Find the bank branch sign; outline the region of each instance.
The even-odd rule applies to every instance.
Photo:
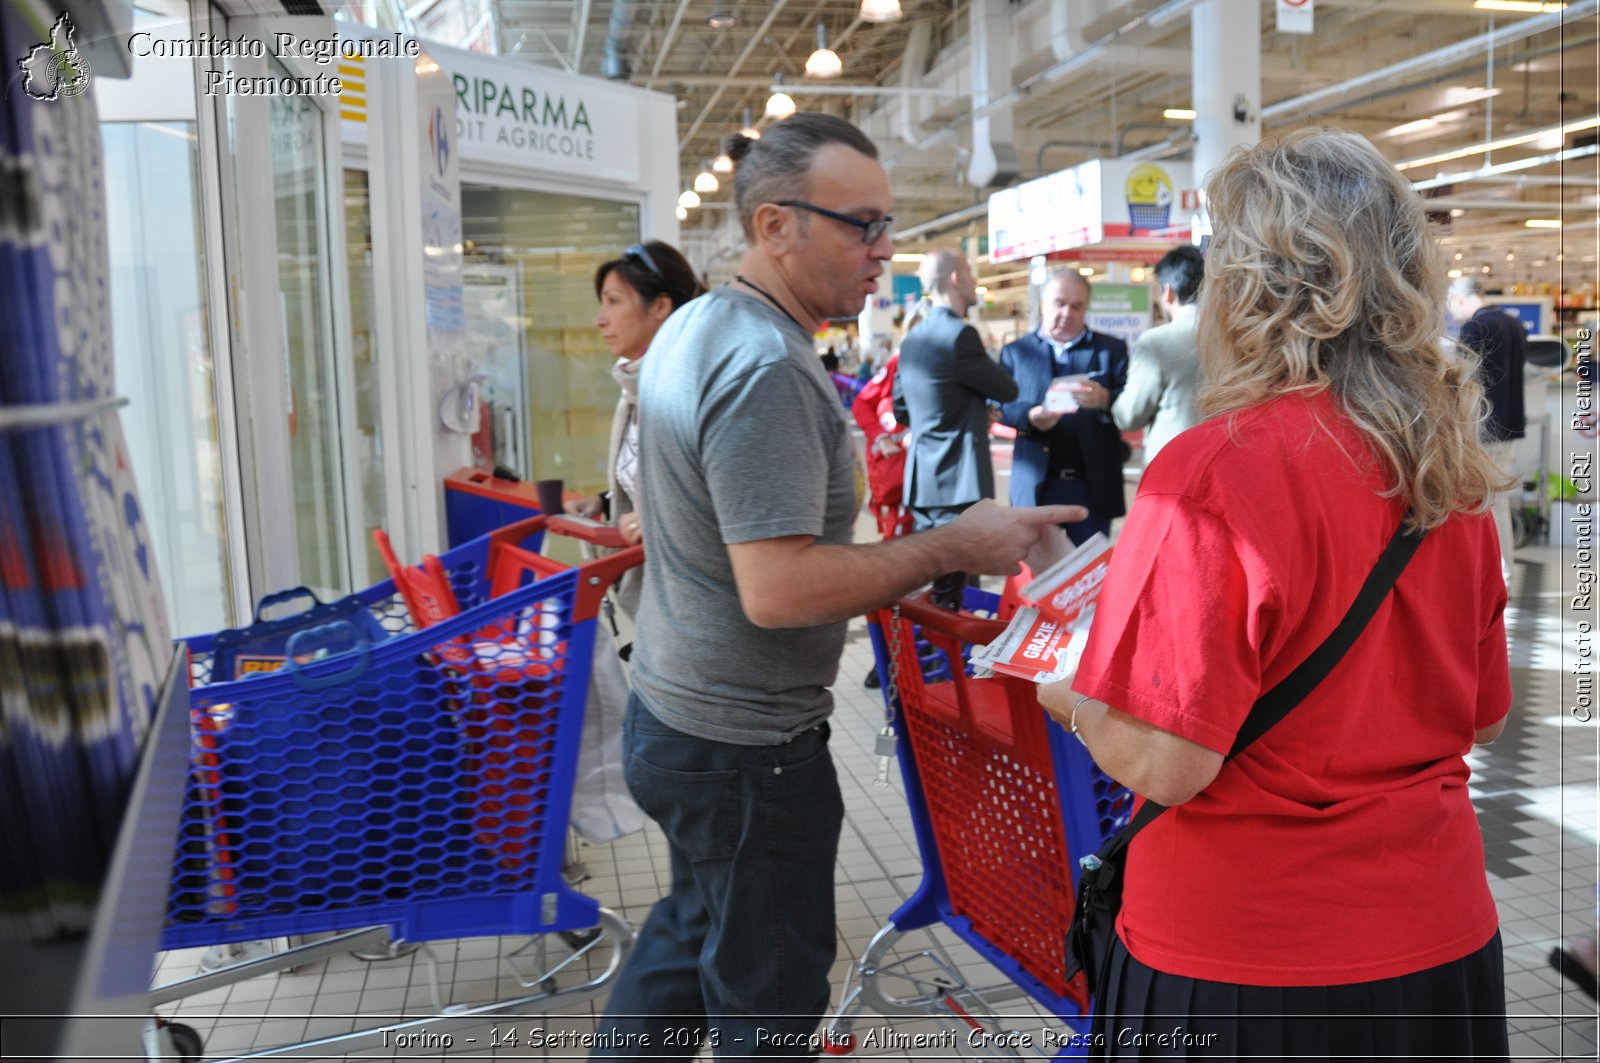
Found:
[[[454,85],[458,139],[462,158],[580,176],[630,182],[639,180],[638,92],[594,79],[564,75],[515,62],[484,58],[475,54],[437,46],[429,47]]]

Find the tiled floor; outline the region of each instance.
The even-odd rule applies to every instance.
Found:
[[[1594,621],[1571,607],[1578,578],[1573,547],[1542,546],[1520,552],[1510,626],[1517,705],[1503,739],[1473,755],[1473,790],[1485,835],[1490,876],[1502,919],[1514,1058],[1523,1060],[1596,1059],[1596,1006],[1547,967],[1546,954],[1565,936],[1594,933],[1600,835],[1595,794],[1600,755],[1595,722],[1580,723],[1570,714],[1593,656],[1580,659],[1580,621]],[[208,1058],[392,1023],[397,1015],[432,1015],[429,967],[420,954],[371,964],[343,954],[293,972],[263,976],[167,1006],[166,1014],[193,1025],[204,1037]],[[852,624],[838,683],[833,745],[848,808],[837,872],[839,955],[833,974],[837,997],[854,959],[918,882],[921,871],[898,774],[888,790],[875,787],[872,748],[883,710],[878,696],[860,685],[873,660],[863,626]],[[536,1036],[587,1033],[603,999],[567,1004],[548,1014],[506,1015],[452,1031],[448,1050],[427,1037],[362,1053],[362,1058],[585,1058],[584,1048],[534,1043]],[[581,888],[637,925],[666,883],[665,845],[653,828],[606,846],[582,848],[580,857],[590,876]],[[475,939],[429,945],[446,1002],[469,1006],[526,995],[505,962],[527,939]],[[857,1022],[858,1054],[910,1059],[959,1058],[938,1039],[941,1028],[935,1021],[867,1015]],[[1004,981],[947,931],[908,934],[898,954],[930,950],[975,986]],[[1031,1032],[1036,1045],[1045,1026],[1059,1027],[1022,1000],[998,1005],[1006,1028]],[[166,954],[159,970],[162,982],[194,972],[198,952]],[[886,1047],[882,1042],[919,1033],[935,1035],[929,1048]],[[553,960],[569,954],[566,944],[546,943]],[[343,1058],[307,1048],[294,1058]],[[914,969],[931,972],[936,961],[925,956]],[[579,963],[601,965],[605,949]]]

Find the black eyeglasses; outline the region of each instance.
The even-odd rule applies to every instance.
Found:
[[[804,201],[792,200],[776,201],[776,205],[801,209],[853,226],[861,230],[863,243],[869,245],[875,243],[891,229],[893,222],[892,214],[877,219],[866,220],[818,206]]]
[[[623,254],[624,258],[636,259],[657,276],[664,279],[664,275],[646,248],[641,244],[636,244],[627,248]]]

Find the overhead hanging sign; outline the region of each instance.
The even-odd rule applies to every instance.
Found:
[[[1276,0],[1277,31],[1281,33],[1313,34],[1314,5],[1315,0]]]
[[[1192,212],[1180,205],[1180,193],[1190,185],[1190,167],[1186,164],[1108,160],[1095,160],[990,195],[988,207],[990,261],[1000,262],[1077,249],[1094,249],[1095,257],[1107,257],[1100,252],[1129,248],[1142,255],[1189,236]]]

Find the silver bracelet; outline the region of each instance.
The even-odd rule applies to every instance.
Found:
[[[1081,695],[1074,704],[1071,711],[1069,719],[1069,729],[1073,735],[1077,737],[1081,744],[1086,745],[1077,725],[1076,718],[1079,708],[1085,703],[1094,699],[1088,695]]]

